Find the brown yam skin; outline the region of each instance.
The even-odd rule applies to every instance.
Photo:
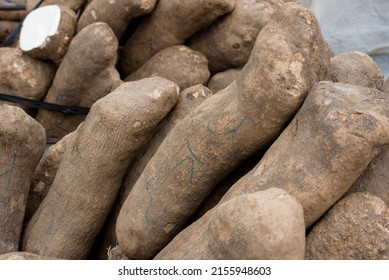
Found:
[[[59,260],[59,259],[47,257],[42,256],[34,254],[27,252],[13,252],[9,253],[0,255],[0,260]]]
[[[252,170],[257,164],[263,156],[266,150],[266,148],[262,151],[260,151],[251,156],[242,163],[235,169],[232,171],[222,180],[215,186],[209,194],[202,202],[195,212],[188,221],[187,224],[190,224],[203,216],[207,212],[216,206],[231,187],[242,177]]]
[[[61,6],[61,19],[56,34],[53,35],[46,38],[46,42],[41,46],[28,51],[23,52],[27,54],[32,57],[37,59],[50,60],[57,62],[64,56],[68,49],[70,43],[73,38],[77,22],[75,12],[69,8],[65,6]]]
[[[159,0],[153,12],[145,18],[127,42],[124,48],[120,61],[121,70],[126,77],[136,70],[149,60],[153,55],[164,48],[176,45],[182,45],[186,39],[193,35],[197,31],[207,26],[219,17],[231,11],[234,7],[234,0]]]
[[[206,100],[176,125],[166,137],[142,173],[124,204],[117,220],[116,231],[118,242],[127,256],[132,259],[152,258],[159,251],[177,234],[190,216],[218,182],[250,155],[268,145],[282,131],[283,127],[302,104],[307,93],[314,83],[324,78],[329,64],[329,49],[320,32],[317,21],[310,11],[295,3],[286,4],[273,16],[273,20],[260,32],[250,59],[235,82],[224,90]]]
[[[381,89],[381,91],[385,92],[385,93],[389,94],[389,76],[384,83]]]
[[[362,174],[350,188],[346,194],[357,192],[368,192],[382,199],[385,203],[389,205],[389,147],[385,147],[373,160]]]
[[[45,146],[45,133],[43,127],[18,107],[5,105],[0,105],[0,164],[1,168],[0,173],[0,254],[16,251],[18,251],[29,187],[31,178],[42,154]]]
[[[136,18],[150,13],[154,8],[158,0],[117,0],[113,1],[101,0],[94,0],[87,6],[80,19],[77,28],[77,32],[80,32],[83,28],[95,22],[106,22],[111,28],[119,40],[130,21]]]
[[[21,49],[11,48],[0,48],[0,92],[35,100],[39,100],[45,96],[53,80],[55,72],[55,66],[51,63],[34,59],[22,53]]]
[[[328,80],[335,82],[347,83],[366,87],[370,88],[381,89],[383,84],[384,78],[382,71],[379,65],[368,55],[364,53],[360,52],[346,52],[348,53],[343,53],[331,58],[330,70],[329,71]]]
[[[125,81],[133,81],[154,76],[159,76],[172,81],[179,85],[181,91],[189,87],[199,84],[206,84],[210,77],[210,73],[208,69],[208,59],[201,53],[182,45],[175,46],[166,48],[160,51],[153,56],[143,65],[136,71],[125,78]]]
[[[18,22],[14,21],[10,21],[0,20],[0,43],[1,43],[6,40],[11,33],[17,28],[18,24]]]
[[[65,136],[58,142],[50,147],[43,156],[40,160],[36,169],[32,177],[32,180],[29,192],[24,220],[25,225],[31,218],[47,194],[49,190],[54,179],[66,149],[72,145],[72,142],[75,137],[75,131]]]
[[[79,10],[83,4],[87,2],[87,0],[45,0],[41,5],[41,6],[52,5],[57,5],[66,6],[71,9],[75,11]],[[34,6],[40,1],[38,0],[26,0],[26,9],[27,11],[31,11]]]
[[[237,79],[242,69],[233,68],[222,72],[220,72],[212,76],[209,80],[207,84],[207,87],[214,93],[216,93],[230,85],[233,81]]]
[[[123,182],[118,194],[115,204],[108,217],[102,234],[102,241],[99,252],[99,258],[106,258],[107,248],[116,246],[117,242],[115,231],[116,221],[122,206],[128,195],[149,161],[153,156],[164,139],[169,132],[175,125],[180,120],[184,117],[191,111],[212,95],[212,93],[209,89],[202,85],[197,85],[180,92],[177,104],[174,108],[158,126],[158,127],[150,141],[144,146],[131,163],[123,180]]]
[[[0,21],[19,21],[23,19],[26,14],[26,11],[24,10],[20,10],[16,11],[0,11]]]
[[[160,78],[151,78],[135,82],[129,82],[124,84],[112,93],[96,102],[93,106],[85,121],[77,131],[72,147],[66,150],[50,190],[39,208],[30,221],[25,231],[23,242],[23,250],[45,256],[68,259],[83,259],[87,257],[96,236],[100,230],[113,204],[122,180],[128,166],[141,146],[151,135],[157,125],[176,104],[178,95],[178,86],[170,81]]]
[[[231,68],[244,66],[250,56],[253,47],[257,36],[259,32],[269,21],[273,13],[278,9],[286,2],[290,2],[294,0],[240,0],[236,2],[235,7],[232,12],[221,19],[212,24],[210,28],[204,29],[189,39],[188,46],[202,53],[208,58],[210,71],[214,73],[220,72]]]
[[[304,208],[305,221],[307,228],[320,218],[336,201],[340,199],[384,146],[389,144],[389,96],[380,91],[346,84],[327,82],[320,82],[313,87],[302,107],[293,120],[270,148],[257,166],[233,186],[222,199],[223,202],[245,193],[256,192],[274,186],[285,190],[296,197]]]
[[[197,85],[180,92],[177,104],[174,108],[161,123],[158,127],[152,138],[142,150],[142,152],[136,156],[130,167],[131,167],[124,178],[123,185],[125,191],[121,201],[120,206],[124,203],[126,197],[127,197],[133,186],[142,173],[147,164],[157,151],[163,141],[175,125],[182,119],[207,99],[212,96],[212,92],[209,89],[202,85]]]
[[[173,260],[178,259],[201,260],[258,260],[303,259],[305,251],[305,228],[302,208],[297,199],[282,190],[273,188],[265,191],[239,196],[216,207],[199,220],[185,229],[174,238],[155,258],[159,260]]]
[[[359,52],[351,52],[338,55],[331,59],[330,76],[332,80],[368,87],[380,89],[385,92],[385,87],[383,86],[383,75],[380,67],[369,55]],[[387,169],[389,166],[389,149],[385,147],[369,165],[363,173],[352,186],[347,193],[360,192],[364,191],[369,192],[377,196],[387,203],[389,204],[389,176]]]
[[[314,227],[307,237],[306,252],[306,259],[321,260],[389,260],[389,252],[388,248],[389,240],[389,209],[387,204],[377,197],[368,193],[361,192],[348,195],[337,203]]]
[[[103,97],[118,87],[122,82],[115,67],[118,46],[118,42],[114,34],[107,24],[103,23],[94,23],[86,28],[74,37],[65,56],[58,69],[52,85],[44,101],[51,103],[68,106],[73,106],[90,107],[99,99]],[[61,112],[39,110],[35,118],[42,124],[46,131],[48,138],[60,138],[76,129],[79,124],[85,119],[85,115],[66,115]]]
[[[386,90],[382,86],[383,80],[383,75],[380,67],[371,57],[366,54],[358,52],[350,52],[335,56],[331,60],[330,75],[333,80],[338,80],[346,83],[379,89],[381,86],[381,92]],[[346,194],[365,191],[377,196],[389,205],[389,149],[387,146],[378,154],[354,184],[349,189]]]

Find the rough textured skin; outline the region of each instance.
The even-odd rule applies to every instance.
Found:
[[[363,53],[355,52],[339,55],[331,59],[331,73],[334,73],[336,78],[341,78],[344,82],[357,85],[378,88],[380,84],[382,85],[383,78],[381,68],[372,59],[371,57]],[[389,147],[386,147],[377,155],[357,180],[350,188],[345,195],[356,192],[369,192],[378,197],[388,204],[389,204],[389,175],[388,171],[389,165]],[[389,93],[389,87],[385,90],[385,85],[381,87],[381,91]],[[345,63],[344,67],[339,63]],[[388,81],[385,83],[389,85]],[[349,73],[345,71],[350,71]]]
[[[126,76],[130,74],[136,70],[149,60],[155,53],[167,47],[183,44],[185,40],[201,29],[207,26],[220,16],[229,12],[234,8],[234,0],[159,0],[153,12],[146,18],[142,22],[131,37],[127,42],[121,56],[120,63],[122,72]]]
[[[348,53],[343,53],[331,58],[330,70],[328,74],[328,80],[335,82],[347,83],[371,88],[380,89],[382,88],[384,77],[382,71],[379,65],[368,55],[364,53],[360,52],[346,52]]]
[[[209,89],[202,85],[197,85],[180,92],[177,104],[174,108],[161,123],[158,127],[152,138],[142,150],[135,158],[130,167],[123,181],[123,186],[125,190],[120,205],[121,206],[135,183],[142,173],[147,164],[157,151],[159,147],[174,126],[182,119],[207,99],[212,96],[212,92]]]
[[[31,50],[23,52],[36,59],[59,61],[64,56],[68,49],[70,43],[73,38],[77,22],[75,12],[69,8],[65,6],[61,6],[61,18],[56,34],[53,35],[46,38],[46,41],[40,46]]]
[[[28,193],[31,178],[42,154],[43,154],[45,145],[45,133],[43,127],[18,107],[5,105],[0,105],[0,205],[0,254],[16,251],[18,251],[20,238]]]
[[[305,251],[305,228],[302,208],[297,199],[282,190],[273,188],[265,191],[243,195],[219,205],[199,220],[185,229],[174,238],[154,259],[162,259],[217,260],[252,260],[265,259],[269,260],[292,259],[303,259]]]
[[[106,222],[104,230],[102,234],[102,243],[100,246],[99,258],[106,258],[107,248],[116,246],[117,242],[115,231],[116,221],[122,206],[129,193],[143,171],[147,164],[156,152],[158,148],[169,132],[176,124],[180,120],[185,117],[188,113],[212,95],[212,93],[209,89],[202,85],[197,85],[180,92],[177,104],[174,108],[158,126],[157,129],[148,143],[144,145],[140,151],[131,163],[124,178],[114,206]]]
[[[87,257],[95,238],[102,226],[113,204],[122,179],[130,163],[140,147],[151,135],[157,125],[176,104],[178,96],[178,86],[170,81],[160,78],[151,78],[135,82],[125,83],[112,93],[96,102],[93,106],[85,121],[77,131],[72,147],[66,150],[56,176],[46,197],[26,228],[23,243],[23,250],[42,255],[67,259],[82,259]]]
[[[306,252],[306,259],[325,260],[389,260],[389,208],[382,200],[368,193],[355,193],[347,196],[336,204],[313,229],[307,237]]]
[[[240,73],[242,69],[234,68],[221,72],[220,72],[212,76],[209,80],[207,84],[207,87],[214,93],[216,93],[225,88],[238,78],[239,74]]]
[[[0,20],[0,43],[1,43],[6,40],[13,30],[15,30],[18,25],[18,22],[14,21],[8,21]]]
[[[35,100],[39,100],[45,96],[53,80],[55,72],[55,66],[50,63],[34,59],[22,53],[21,49],[11,48],[0,48],[0,92]]]
[[[385,92],[385,93],[389,94],[389,76],[384,83],[381,89],[381,91]]]
[[[330,73],[331,79],[357,85],[374,88],[381,88],[381,91],[385,91],[385,87],[381,87],[383,82],[383,75],[380,67],[371,57],[366,54],[358,52],[351,52],[336,56],[331,59]],[[388,204],[389,204],[389,175],[388,171],[389,165],[389,148],[384,148],[369,165],[363,173],[358,179],[350,188],[345,195],[347,196],[350,193],[366,191],[376,195]]]
[[[19,21],[23,19],[26,14],[26,11],[22,10],[18,11],[0,11],[0,21]]]
[[[72,145],[72,142],[75,136],[75,131],[63,137],[59,142],[51,146],[40,160],[36,169],[32,177],[26,208],[24,220],[25,225],[29,221],[47,194],[51,186],[63,157],[65,150]]]
[[[181,91],[189,87],[199,84],[206,84],[210,77],[210,73],[208,67],[208,59],[201,53],[182,45],[179,45],[166,48],[160,51],[153,56],[143,65],[137,70],[124,79],[127,81],[133,81],[154,76],[159,76],[172,81],[179,85]]]
[[[259,32],[269,21],[273,13],[282,6],[285,2],[290,2],[295,0],[240,0],[236,2],[235,7],[232,12],[216,22],[209,28],[205,29],[197,34],[188,41],[188,46],[202,53],[208,58],[210,71],[216,73],[231,68],[244,66],[250,56],[256,38]]]
[[[389,205],[389,171],[389,147],[385,147],[373,161],[369,165],[366,169],[358,179],[351,187],[346,195],[349,193],[360,192],[368,192],[382,199],[385,203]]]
[[[246,158],[266,145],[279,135],[285,125],[302,104],[309,90],[314,83],[324,78],[329,62],[329,50],[320,32],[317,21],[310,11],[295,3],[290,3],[283,6],[258,36],[252,55],[236,81],[224,90],[206,100],[182,120],[172,129],[142,173],[124,204],[117,221],[116,232],[119,244],[127,256],[134,259],[151,258],[173,238],[216,184]]]
[[[96,23],[89,26],[74,37],[58,69],[51,87],[44,101],[47,102],[61,105],[74,106],[90,107],[99,99],[116,89],[122,82],[115,68],[117,54],[118,44],[116,37],[108,25],[104,23]],[[64,115],[63,113],[43,110],[39,110],[35,118],[44,126],[48,138],[60,138],[76,129],[79,124],[85,119],[85,115]]]
[[[41,6],[51,5],[55,5],[55,4],[63,6],[66,6],[75,11],[79,10],[83,4],[87,2],[87,0],[45,0],[42,4]],[[34,6],[40,1],[38,0],[26,0],[26,9],[27,11],[31,11]]]
[[[12,252],[6,254],[0,255],[0,260],[59,260],[59,259],[47,257],[42,256],[34,254],[27,252]]]
[[[215,186],[209,194],[202,202],[196,211],[191,217],[187,224],[189,225],[195,221],[200,218],[207,212],[216,206],[227,192],[238,180],[244,176],[249,172],[256,166],[263,156],[266,149],[265,147],[262,152],[260,151],[251,156],[242,163],[235,169],[232,171],[222,180]]]
[[[130,21],[137,17],[150,13],[154,8],[158,0],[116,0],[112,1],[102,0],[94,0],[87,6],[80,19],[77,28],[77,33],[87,26],[95,22],[106,22],[111,28],[119,40]]]
[[[389,143],[389,96],[377,90],[345,84],[328,82],[320,82],[313,87],[303,105],[293,120],[273,144],[257,166],[249,173],[235,184],[223,198],[221,202],[226,201],[241,194],[255,192],[276,186],[287,191],[299,200],[304,209],[305,220],[307,228],[316,221],[344,194],[383,147]]]

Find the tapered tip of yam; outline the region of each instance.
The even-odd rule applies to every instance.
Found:
[[[319,259],[336,260],[389,260],[389,254],[388,246],[389,242],[389,208],[381,199],[371,194],[363,192],[356,192],[345,197],[335,204],[319,222],[315,225],[310,233],[307,237],[307,242],[306,259],[321,260]]]
[[[27,114],[24,110],[18,107],[5,104],[0,106],[0,124],[1,145],[7,145],[9,144],[16,145],[16,143],[36,143],[32,146],[42,146],[45,142],[46,137],[45,132],[42,126],[35,120]]]
[[[222,204],[213,212],[212,221],[209,226],[210,233],[217,244],[220,259],[303,259],[305,248],[305,229],[302,206],[294,197],[282,189],[272,188],[267,190],[243,195],[237,197]],[[211,251],[217,252],[217,249]]]

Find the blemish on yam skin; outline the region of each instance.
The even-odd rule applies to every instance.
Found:
[[[23,71],[23,69],[25,65],[24,61],[20,60],[19,61],[15,61],[13,64],[14,74],[15,72],[18,73],[22,73]]]
[[[163,228],[163,230],[167,233],[171,232],[174,228],[175,226],[175,224],[173,223],[170,223],[166,224]]]
[[[157,99],[161,97],[162,91],[161,89],[157,89],[153,91],[151,95],[152,98]]]
[[[306,21],[307,24],[310,25],[312,24],[312,16],[310,14],[304,13],[303,16]]]
[[[91,12],[91,16],[92,16],[94,20],[97,20],[97,14],[95,10],[92,10]]]
[[[32,79],[28,79],[27,81],[32,88],[34,88],[37,84],[37,83],[36,79],[30,78]]]
[[[297,52],[294,56],[294,60],[289,66],[289,70],[295,77],[297,83],[293,86],[288,89],[289,93],[295,96],[298,96],[301,89],[298,85],[300,85],[303,83],[302,74],[305,60],[303,54]]]
[[[137,128],[141,126],[141,122],[137,121],[133,124],[134,129],[135,128]]]
[[[22,60],[16,60],[12,65],[14,74],[18,73],[23,80],[27,81],[28,84],[33,88],[37,86],[37,83],[36,79],[30,77],[31,75],[30,71],[29,70],[26,66],[26,63]]]
[[[142,1],[141,6],[140,4],[140,9],[143,10],[144,10],[148,11],[152,9],[153,5],[152,5],[147,1]]]

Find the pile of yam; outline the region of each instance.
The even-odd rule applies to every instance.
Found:
[[[213,259],[331,260],[336,259],[389,260],[389,79],[385,82],[380,66],[367,54],[355,51],[332,56],[315,16],[310,10],[292,0],[47,0],[37,7],[38,0],[21,1],[0,1],[0,6],[20,4],[23,9],[0,11],[0,164],[0,259],[56,259],[77,260],[90,259],[155,260],[178,259],[200,260]],[[18,24],[22,27],[10,43],[7,39]]]

